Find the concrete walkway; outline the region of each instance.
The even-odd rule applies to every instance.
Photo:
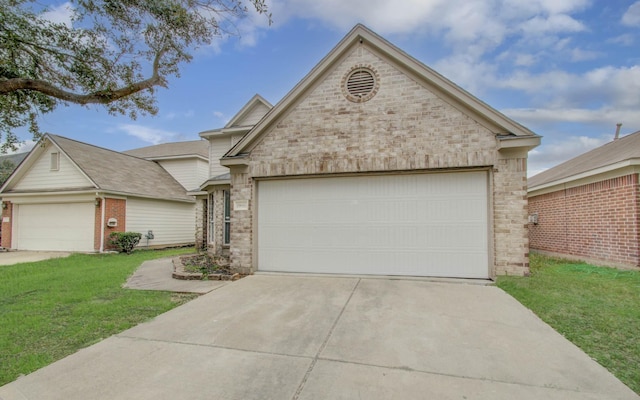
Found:
[[[497,287],[407,280],[324,277],[255,275],[225,285],[188,303],[0,388],[0,398],[4,400],[221,399],[229,400],[270,399],[520,399],[559,399],[639,400],[638,396],[598,364]]]
[[[204,294],[229,283],[229,281],[224,281],[180,280],[172,278],[173,266],[172,262],[170,258],[163,259],[151,260],[143,262],[143,263],[128,280],[123,286],[130,289],[145,290],[153,290]]]

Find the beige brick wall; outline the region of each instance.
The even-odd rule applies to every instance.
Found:
[[[493,175],[494,257],[495,275],[528,275],[529,271],[528,248],[528,225],[527,198],[526,155],[519,152],[510,153],[499,154],[501,157],[493,168]]]
[[[195,211],[196,215],[195,222],[195,246],[197,250],[203,250],[207,249],[208,221],[208,200],[206,196],[196,197],[196,202]]]
[[[243,274],[248,274],[253,272],[252,255],[253,233],[253,226],[252,215],[254,207],[253,195],[254,191],[253,185],[253,181],[246,170],[231,167],[231,224],[230,251],[231,267],[236,271]],[[244,200],[248,201],[248,210],[239,210],[233,205]]]
[[[250,199],[250,211],[232,212],[232,266],[245,272],[252,270],[253,228],[252,218],[254,178],[297,175],[443,169],[477,167],[491,167],[495,216],[492,222],[495,230],[493,273],[524,274],[528,272],[528,258],[526,222],[526,154],[499,155],[496,136],[490,130],[422,85],[370,51],[364,46],[359,46],[333,69],[261,137],[261,141],[251,151],[248,171],[232,176],[232,199]],[[377,94],[367,102],[355,103],[345,99],[341,83],[345,75],[356,65],[370,66],[377,74],[379,86]]]

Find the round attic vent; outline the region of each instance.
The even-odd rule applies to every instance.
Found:
[[[345,77],[344,88],[347,99],[354,102],[363,102],[372,98],[376,93],[378,89],[378,81],[375,72],[368,68],[360,66],[357,66],[349,71]]]

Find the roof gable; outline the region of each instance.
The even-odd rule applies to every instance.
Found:
[[[225,126],[225,128],[229,128],[245,126],[253,126],[274,107],[259,94],[255,94],[243,107]]]
[[[27,192],[40,191],[50,191],[56,189],[87,189],[98,187],[73,161],[49,136],[45,135],[41,140],[27,155],[2,188],[2,192],[17,191]],[[57,168],[52,168],[52,157],[57,159]]]
[[[191,197],[186,195],[185,189],[165,170],[155,162],[131,156],[121,153],[80,142],[60,136],[50,134],[46,134],[34,148],[27,158],[16,171],[1,190],[6,193],[19,192],[14,186],[40,159],[40,154],[51,145],[60,150],[61,158],[67,160],[88,182],[85,188],[127,195],[134,195],[162,199],[184,201],[194,201]],[[65,190],[69,187],[55,185],[48,190]],[[28,189],[34,191],[39,188]],[[82,188],[75,186],[76,190]]]
[[[338,63],[357,46],[363,46],[425,86],[444,100],[455,107],[462,110],[484,125],[495,134],[499,141],[505,138],[528,139],[527,145],[534,148],[539,142],[539,137],[531,131],[492,108],[425,65],[418,61],[359,23],[342,40],[338,45],[313,68],[305,78],[301,81],[246,135],[223,157],[223,163],[230,165],[233,158],[240,157],[253,149],[261,137],[272,125],[276,123],[329,73],[334,67]],[[516,147],[515,140],[507,147]]]
[[[640,131],[633,133],[613,141],[609,142],[604,145],[562,163],[538,174],[528,179],[528,184],[531,191],[542,186],[548,186],[560,181],[569,181],[602,168],[610,166],[614,166],[622,162],[636,159],[640,161]]]

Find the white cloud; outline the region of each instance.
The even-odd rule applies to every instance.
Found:
[[[547,126],[555,124],[560,124],[572,122],[598,127],[604,132],[609,131],[615,131],[615,123],[621,123],[634,129],[640,128],[640,116],[635,109],[617,109],[609,107],[597,108],[599,109],[575,108],[563,108],[511,109],[504,109],[500,111],[517,121],[529,126]]]
[[[525,2],[518,0],[485,0],[481,1],[453,0],[399,0],[395,1],[381,0],[273,0],[272,9],[276,26],[281,25],[289,19],[297,17],[309,20],[318,20],[327,25],[345,31],[360,21],[385,37],[394,34],[427,34],[433,37],[441,36],[451,45],[473,55],[478,56],[501,45],[510,36],[537,37],[564,32],[572,33],[587,30],[586,26],[570,14],[584,10],[590,4],[590,0],[533,0]]]
[[[231,118],[226,115],[222,112],[218,111],[214,111],[213,114],[213,115],[225,124],[229,122]]]
[[[640,26],[640,0],[629,6],[629,7],[623,16],[621,21],[624,25],[631,26]]]
[[[579,106],[583,107],[594,108],[607,104],[611,107],[625,109],[640,108],[640,96],[636,95],[640,92],[640,64],[629,67],[622,67],[606,66],[594,69],[581,74],[577,74],[559,70],[555,70],[539,74],[520,71],[512,75],[496,81],[498,87],[522,91],[533,97],[536,104],[540,105],[545,104],[563,108]]]
[[[628,34],[624,34],[608,39],[606,43],[610,43],[619,44],[624,46],[628,46],[632,45],[635,41],[634,35],[626,33]]]
[[[529,152],[528,167],[529,177],[545,170],[605,144],[613,139],[613,135],[604,135],[596,138],[584,136],[570,136],[539,147]]]
[[[180,139],[181,135],[179,133],[162,130],[134,124],[121,124],[117,127],[119,131],[123,131],[129,135],[137,138],[141,140],[155,145]]]
[[[14,154],[27,152],[31,151],[36,144],[38,142],[31,140],[27,140],[22,142],[17,145],[17,150],[13,151],[9,149],[6,154]]]
[[[526,35],[532,35],[534,36],[551,33],[566,32],[578,32],[586,30],[586,27],[582,23],[567,15],[563,14],[556,14],[545,17],[535,16],[521,24],[520,28],[524,33]]]
[[[73,7],[69,1],[64,3],[50,8],[46,11],[40,14],[40,18],[47,20],[51,22],[59,24],[63,24],[70,28],[72,27]]]
[[[584,50],[579,48],[575,48],[570,52],[571,61],[576,62],[587,61],[596,59],[602,57],[603,53],[595,51]]]

